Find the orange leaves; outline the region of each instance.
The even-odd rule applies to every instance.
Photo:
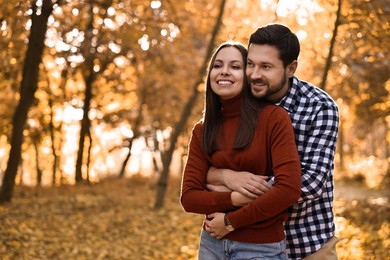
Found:
[[[390,221],[390,208],[388,204],[388,192],[377,190],[370,190],[361,186],[351,186],[347,187],[343,185],[336,185],[336,190],[335,211],[336,235],[341,240],[337,245],[337,250],[339,259],[389,259],[390,255],[389,251],[390,247]],[[387,203],[377,203],[385,201]]]
[[[0,206],[0,254],[3,259],[118,259],[183,260],[196,259],[199,239],[203,216],[184,212],[179,202],[179,192],[180,180],[172,179],[167,192],[165,207],[159,210],[154,210],[155,185],[152,180],[138,177],[128,179],[116,180],[117,179],[106,180],[94,185],[65,186],[43,189],[30,189],[17,186],[12,203]],[[388,199],[387,195],[358,187],[348,187],[336,185],[335,203],[336,223],[336,234],[340,240],[337,246],[339,260],[354,259],[389,259],[390,238],[389,203],[378,203],[378,198]]]
[[[135,178],[125,180],[106,180],[94,186],[77,185],[72,187],[63,186],[55,188],[41,189],[36,192],[32,189],[16,187],[15,196],[11,204],[0,206],[0,255],[5,259],[21,259],[25,258],[48,259],[192,259],[196,254],[199,233],[203,217],[186,214],[179,205],[178,193],[179,181],[175,181],[174,188],[169,188],[166,208],[157,211],[152,209],[155,194],[151,181]]]

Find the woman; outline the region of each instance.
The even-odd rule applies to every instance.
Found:
[[[241,43],[227,42],[219,46],[212,57],[209,66],[206,87],[205,109],[203,119],[194,126],[189,147],[189,153],[182,180],[181,201],[183,207],[186,211],[206,215],[199,248],[199,259],[286,259],[283,223],[287,217],[287,208],[298,200],[300,193],[300,163],[295,143],[293,130],[290,118],[285,110],[277,106],[255,99],[250,93],[245,74],[247,50]],[[206,185],[207,170],[212,166],[218,168],[227,168],[239,171],[247,171],[260,175],[275,176],[274,185],[271,191],[253,200],[237,192],[215,192],[207,190]]]

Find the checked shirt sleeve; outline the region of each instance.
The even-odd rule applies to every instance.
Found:
[[[326,185],[329,181],[333,182],[333,174],[334,160],[337,138],[339,119],[337,105],[327,103],[320,106],[312,116],[310,127],[306,133],[302,144],[301,162],[302,172],[302,193],[299,202],[309,200],[316,200],[326,189]]]

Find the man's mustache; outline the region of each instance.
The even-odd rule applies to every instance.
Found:
[[[253,79],[255,80],[250,79],[247,81],[251,84],[267,84],[267,81],[259,79]]]

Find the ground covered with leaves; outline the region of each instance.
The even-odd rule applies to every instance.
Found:
[[[197,246],[202,218],[201,216],[185,213],[179,203],[179,192],[180,180],[172,180],[168,188],[164,209],[154,210],[155,194],[155,182],[141,177],[133,177],[128,179],[110,179],[91,185],[87,184],[46,188],[15,187],[14,197],[11,203],[0,205],[0,253],[1,259],[143,259],[171,259],[175,260],[188,259],[196,259]],[[341,259],[390,259],[390,234],[388,194],[353,189],[344,189],[336,194],[335,208],[338,233],[340,240],[338,244],[338,253]]]

